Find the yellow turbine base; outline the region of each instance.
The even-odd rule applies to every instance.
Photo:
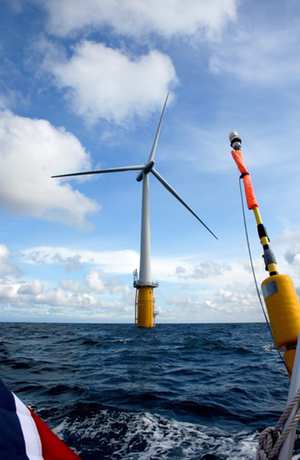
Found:
[[[153,287],[138,287],[137,314],[137,326],[145,328],[152,328],[155,326],[154,321],[154,302]]]

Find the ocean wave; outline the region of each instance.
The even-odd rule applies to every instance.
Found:
[[[240,432],[233,435],[220,430],[208,430],[206,427],[163,417],[157,414],[127,412],[105,408],[101,409],[93,406],[77,407],[76,411],[70,414],[55,428],[56,432],[75,447],[84,460],[98,460],[102,459],[129,460],[198,459],[214,459],[249,460],[254,458],[257,441],[257,433]]]

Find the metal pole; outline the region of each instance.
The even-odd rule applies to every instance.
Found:
[[[150,221],[149,212],[150,203],[149,205],[149,179],[147,174],[144,174],[143,181],[142,211],[141,234],[140,266],[139,275],[139,285],[151,285],[151,264],[150,260],[151,244]]]
[[[137,298],[138,294],[138,290],[136,288],[135,293],[135,319],[134,323],[137,324],[137,304],[138,300]]]
[[[298,338],[293,370],[291,379],[290,384],[288,398],[288,403],[294,398],[296,394],[300,387],[300,334]],[[282,447],[279,456],[279,460],[289,460],[292,458],[293,450],[295,442],[296,428],[295,431],[291,432]],[[293,410],[287,422],[294,418],[296,410]]]

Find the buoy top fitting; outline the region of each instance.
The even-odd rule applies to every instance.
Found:
[[[230,131],[229,138],[231,147],[235,150],[239,150],[241,149],[241,145],[242,141],[238,133],[239,132],[233,131],[231,133]]]

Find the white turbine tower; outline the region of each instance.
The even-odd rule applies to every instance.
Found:
[[[167,94],[163,107],[153,143],[147,163],[143,165],[137,165],[80,172],[76,173],[64,174],[52,176],[52,178],[57,178],[109,173],[133,171],[140,171],[136,179],[138,182],[143,181],[142,204],[141,235],[140,248],[140,265],[138,277],[134,282],[134,286],[137,290],[136,313],[136,324],[140,327],[150,328],[154,326],[154,302],[153,289],[159,285],[152,281],[151,270],[151,244],[150,221],[149,184],[149,173],[152,173],[158,180],[186,209],[217,239],[216,235],[212,231],[165,180],[154,167],[157,148],[161,130],[162,121],[168,101],[168,96]]]

